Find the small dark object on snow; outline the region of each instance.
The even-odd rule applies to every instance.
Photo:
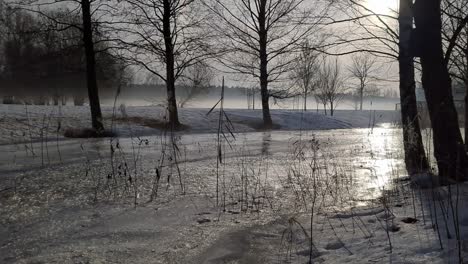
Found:
[[[200,219],[196,221],[200,224],[202,224],[207,223],[212,221],[209,219]]]
[[[414,218],[410,217],[405,217],[407,218],[403,218],[401,221],[408,224],[413,224],[417,222],[418,222],[418,220]]]
[[[388,231],[392,232],[396,232],[400,231],[401,228],[399,228],[401,227],[395,224],[391,224],[393,225],[389,226]]]

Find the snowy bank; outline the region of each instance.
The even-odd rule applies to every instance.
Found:
[[[54,140],[63,138],[63,131],[69,128],[80,128],[91,127],[89,108],[85,106],[36,106],[14,105],[0,105],[0,132],[3,136],[0,143],[5,144],[16,142],[25,142],[43,140]],[[385,123],[398,122],[400,114],[396,111],[367,111],[337,110],[334,117],[325,115],[320,112],[311,111],[307,112],[288,110],[275,110],[271,110],[272,120],[279,130],[322,130],[352,128],[364,128],[376,126]],[[151,106],[139,107],[122,107],[102,107],[105,126],[110,127],[121,137],[156,135],[161,133],[161,125],[166,119],[166,112],[164,108]],[[180,121],[190,128],[182,133],[211,133],[217,131],[219,111],[215,110],[208,115],[209,109],[193,108],[194,109],[184,108],[179,110]],[[233,124],[235,132],[252,132],[262,125],[262,110],[233,109],[224,110]]]

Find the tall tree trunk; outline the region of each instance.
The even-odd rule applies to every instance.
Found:
[[[363,109],[363,96],[364,88],[364,84],[361,83],[360,90],[360,94],[359,92],[360,98],[360,111],[364,110]]]
[[[82,12],[83,28],[83,39],[85,51],[86,61],[86,71],[88,94],[90,107],[91,111],[92,123],[93,128],[97,131],[103,131],[104,127],[102,121],[102,115],[100,105],[98,89],[96,77],[96,67],[94,46],[92,34],[93,34],[92,29],[90,5],[90,0],[82,0],[81,3]]]
[[[330,102],[330,115],[333,116],[334,112],[334,105],[332,99]]]
[[[255,88],[252,88],[252,109],[255,110]]]
[[[307,91],[306,89],[304,96],[304,112],[308,111],[307,110]]]
[[[263,116],[264,128],[272,128],[273,123],[271,117],[269,107],[269,102],[268,79],[268,70],[267,39],[268,34],[266,27],[266,8],[267,0],[260,0],[260,10],[258,19],[259,23],[259,29],[260,67],[260,81],[261,95]]]
[[[413,24],[413,16],[411,10],[412,0],[400,0],[399,27],[400,34],[399,37],[399,59],[400,81],[399,87],[400,92],[401,117],[403,128],[403,143],[405,155],[405,163],[407,171],[410,175],[421,172],[427,171],[429,167],[426,155],[425,154],[419,121],[415,90],[414,62],[410,52],[410,43]]]
[[[464,131],[465,139],[464,137],[465,143],[465,150],[468,151],[468,128],[467,130],[468,122],[468,38],[467,41],[467,45],[465,48],[465,58],[466,62],[465,69],[465,77],[464,75],[465,83],[465,96],[464,101],[465,99],[464,112]],[[466,32],[468,33],[468,25],[467,28]]]
[[[169,122],[172,128],[176,129],[180,127],[180,123],[178,117],[178,113],[176,99],[175,88],[174,57],[174,51],[172,35],[170,22],[171,16],[171,5],[170,0],[164,0],[163,6],[164,10],[163,17],[163,30],[165,46],[166,72],[166,81],[167,97],[169,117]]]
[[[465,81],[465,96],[464,101],[465,99],[464,106],[464,133],[465,151],[468,151],[468,111],[468,76],[466,76],[467,79]],[[468,73],[466,74],[468,75]]]
[[[460,180],[465,179],[467,166],[467,156],[464,150],[463,142],[459,127],[457,113],[454,105],[450,79],[447,67],[444,61],[441,34],[441,19],[440,0],[417,0],[413,9],[416,27],[418,31],[418,43],[420,43],[420,52],[422,71],[422,80],[433,130],[433,134],[434,154],[436,158],[438,166],[439,174],[445,181],[448,178]]]

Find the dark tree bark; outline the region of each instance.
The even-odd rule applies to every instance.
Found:
[[[169,120],[171,127],[176,129],[180,127],[180,123],[178,117],[178,113],[176,100],[175,89],[174,53],[174,49],[170,22],[171,16],[171,5],[170,0],[164,0],[163,3],[164,12],[163,13],[163,30],[165,47],[166,69],[166,77],[167,99],[168,104]]]
[[[465,143],[465,150],[468,151],[468,128],[467,130],[468,122],[468,64],[466,68],[465,71],[465,99],[464,97],[465,103],[464,108],[465,113],[464,114],[464,119]],[[467,40],[467,45],[465,48],[465,54],[466,62],[468,63],[468,42]],[[468,26],[467,28],[467,33],[468,31]]]
[[[100,105],[98,89],[96,77],[96,64],[94,46],[92,34],[92,30],[90,0],[82,0],[81,3],[82,12],[83,28],[83,40],[85,49],[86,63],[86,73],[89,102],[91,110],[92,124],[93,128],[97,131],[103,131],[104,127],[102,121],[102,115]]]
[[[303,109],[305,113],[307,110],[307,98],[308,94],[306,90],[304,93],[304,104],[303,102],[304,106]]]
[[[405,155],[405,163],[407,171],[410,175],[421,172],[427,171],[429,167],[423,144],[418,116],[418,112],[415,91],[415,84],[414,63],[413,58],[410,53],[410,42],[413,23],[413,16],[411,10],[412,0],[400,0],[399,25],[400,36],[399,41],[399,59],[400,81],[399,87],[400,92],[401,117],[403,128],[403,143]]]
[[[363,81],[361,81],[359,92],[360,99],[360,103],[359,110],[362,111],[363,109],[363,99],[364,93],[365,83],[364,85]]]
[[[260,83],[262,104],[263,120],[264,124],[264,128],[272,128],[273,123],[271,117],[269,107],[269,102],[268,79],[268,72],[267,68],[268,64],[267,45],[267,39],[266,18],[266,8],[267,0],[262,0],[260,4],[259,17],[258,16],[259,26],[259,38],[260,60]]]
[[[465,89],[464,108],[464,125],[465,151],[468,151],[468,113],[468,82],[466,83],[465,84]]]
[[[416,37],[420,46],[419,54],[421,58],[422,74],[422,80],[433,130],[433,136],[434,152],[437,162],[439,173],[443,180],[451,179],[464,180],[467,172],[467,156],[464,150],[462,137],[459,127],[457,113],[454,105],[451,85],[451,81],[447,67],[444,61],[441,33],[441,19],[440,0],[417,0],[413,8],[416,27],[418,34]]]

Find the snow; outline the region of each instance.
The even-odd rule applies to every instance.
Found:
[[[428,183],[434,177],[424,174],[408,179],[404,171],[400,129],[387,124],[398,122],[398,113],[393,111],[337,111],[333,118],[322,113],[272,110],[273,121],[281,127],[276,131],[258,132],[254,126],[261,122],[262,112],[233,109],[226,110],[237,132],[236,139],[222,147],[223,158],[220,169],[220,204],[226,203],[226,208],[216,207],[216,176],[217,152],[216,133],[218,115],[214,112],[207,116],[208,109],[180,109],[181,122],[190,126],[189,130],[178,133],[176,143],[180,152],[177,169],[170,149],[163,150],[165,139],[160,130],[140,124],[124,122],[116,124],[115,128],[122,137],[114,139],[68,139],[44,144],[39,137],[63,139],[57,129],[59,120],[61,127],[89,127],[87,107],[2,106],[0,158],[0,263],[307,263],[310,251],[310,233],[313,241],[312,253],[313,263],[458,263],[458,255],[468,258],[468,183],[442,187]],[[151,117],[163,121],[164,109],[152,107],[129,107],[117,111],[116,117]],[[162,159],[161,180],[157,196],[153,201],[149,198]],[[105,124],[109,126],[112,108],[104,107]],[[313,196],[317,199],[311,214]],[[319,142],[319,148],[314,149],[314,142]],[[418,221],[405,221],[410,217]],[[22,141],[27,144],[11,144]]]
[[[0,132],[3,136],[0,140],[0,144],[7,144],[13,142],[24,142],[63,139],[63,132],[68,128],[84,128],[91,127],[89,109],[85,106],[48,106],[0,105]],[[399,113],[395,111],[369,111],[337,110],[334,117],[324,115],[322,112],[309,111],[305,112],[300,111],[271,109],[272,120],[280,130],[322,130],[352,128],[366,128],[385,123],[394,123],[399,121]],[[136,117],[149,121],[164,122],[167,116],[164,108],[152,106],[135,106],[127,107],[123,106],[113,107],[104,106],[102,109],[105,127],[111,127],[121,137],[157,135],[162,133],[160,129],[143,124],[132,119]],[[189,127],[184,133],[208,133],[217,131],[219,112],[216,110],[207,115],[210,109],[190,108],[179,109],[179,117],[181,122]],[[235,132],[254,132],[262,125],[262,110],[227,109],[225,111],[233,124]]]

